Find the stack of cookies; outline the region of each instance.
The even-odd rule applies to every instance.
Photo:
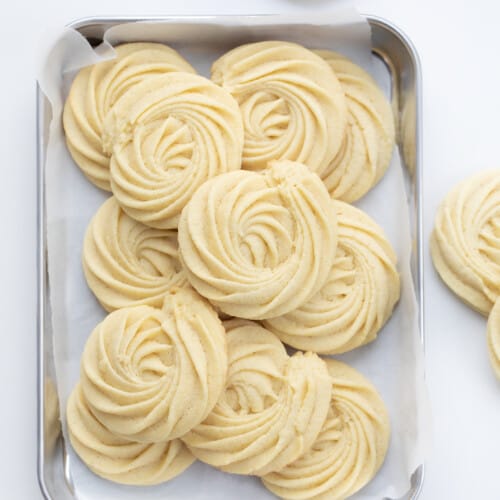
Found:
[[[116,59],[82,69],[74,80],[63,114],[67,145],[74,160],[91,182],[112,194],[94,215],[86,232],[82,259],[86,282],[108,315],[91,333],[82,356],[80,380],[70,396],[67,408],[68,431],[74,449],[91,470],[100,476],[119,483],[139,485],[159,484],[175,477],[197,459],[229,473],[258,476],[266,488],[282,498],[346,499],[367,484],[382,466],[389,444],[390,429],[388,411],[374,386],[353,368],[323,355],[344,353],[374,340],[391,315],[401,293],[395,253],[380,227],[365,213],[351,205],[379,181],[389,165],[394,144],[394,123],[390,105],[368,73],[334,51],[313,51],[289,42],[267,41],[237,47],[213,63],[211,81],[199,75],[176,51],[161,44],[135,43],[116,46]]]

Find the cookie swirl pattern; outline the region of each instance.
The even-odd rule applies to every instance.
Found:
[[[77,454],[95,474],[117,483],[133,485],[155,485],[169,480],[180,474],[196,460],[179,439],[157,443],[140,443],[127,440],[113,434],[97,420],[90,410],[83,395],[80,385],[77,385],[70,396],[67,407],[67,416],[68,430],[71,443]]]
[[[305,166],[294,162],[283,161],[270,163],[270,168],[260,172],[240,171],[220,176],[204,184],[195,194],[183,212],[179,226],[179,249],[188,279],[194,288],[227,315],[250,319],[263,319],[287,313],[303,304],[321,288],[328,276],[323,270],[330,268],[335,254],[337,239],[336,215],[327,191],[320,179]]]
[[[99,421],[111,432],[126,439],[141,442],[161,442],[179,437],[205,419],[217,401],[224,386],[227,366],[225,331],[213,308],[192,290],[174,289],[168,293],[162,310],[146,306],[138,306],[120,309],[111,313],[93,331],[86,344],[81,363],[81,386],[89,408]]]
[[[99,209],[89,224],[85,237],[82,257],[84,273],[89,286],[103,307],[109,312],[119,308],[143,304],[160,308],[167,292],[170,288],[177,286],[181,287],[187,284],[187,279],[178,258],[177,232],[170,230],[160,230],[148,227],[132,219],[120,208],[115,198],[111,196]]]
[[[338,245],[335,258],[328,274],[328,279],[321,289],[307,303],[285,315],[263,321],[264,326],[272,331],[284,342],[298,349],[307,350],[327,354],[335,354],[345,352],[374,340],[378,333],[390,316],[400,295],[400,282],[396,264],[396,256],[389,242],[385,237],[381,228],[364,212],[346,203],[339,201],[333,201],[338,221]]]
[[[380,468],[387,452],[390,435],[390,426],[387,411],[383,402],[373,385],[354,369],[338,361],[326,359],[333,389],[329,413],[321,432],[310,451],[278,472],[270,473],[262,478],[265,486],[274,494],[285,499],[344,500],[357,492],[373,478]]]
[[[326,367],[322,360],[312,353],[299,353],[289,357],[280,341],[270,332],[252,322],[240,320],[232,320],[225,323],[228,339],[229,370],[226,388],[213,411],[206,420],[182,438],[196,458],[225,471],[240,474],[262,475],[274,470],[280,469],[300,456],[313,444],[325,420],[329,405],[331,385]]]
[[[352,202],[360,198],[379,181],[389,166],[395,141],[395,127],[391,105],[371,75],[348,59],[335,52],[324,50],[313,51],[325,60],[335,73],[345,94],[348,112],[347,125],[342,145],[335,158],[321,176],[333,198],[348,202]]]
[[[229,91],[238,101],[243,117],[245,132],[245,143],[243,155],[243,168],[254,170],[266,168],[269,161],[283,159],[305,163],[315,172],[321,175],[338,153],[342,142],[347,120],[347,114],[345,98],[337,78],[322,58],[303,47],[293,43],[278,41],[268,41],[244,45],[227,52],[212,65],[212,80]]]
[[[154,43],[130,43],[115,47],[116,58],[84,68],[79,72],[74,81],[64,108],[63,121],[68,149],[74,160],[91,182],[102,189],[110,191],[109,170],[109,155],[103,150],[101,137],[104,118],[120,97],[129,89],[151,75],[180,71],[194,73],[194,69],[174,50],[162,44]]]
[[[460,183],[445,197],[436,214],[435,225],[430,242],[432,260],[437,271],[448,287],[466,303],[484,315],[488,315],[500,293],[500,169],[481,172]]]
[[[229,93],[206,78],[186,73],[172,73],[152,77],[135,86],[121,98],[107,115],[104,125],[103,141],[105,149],[112,153],[110,169],[112,191],[125,212],[133,218],[147,225],[161,229],[176,228],[181,211],[199,186],[212,177],[241,168],[241,156],[243,144],[243,128],[240,111],[236,102]]]

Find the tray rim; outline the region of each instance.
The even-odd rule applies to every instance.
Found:
[[[45,292],[46,282],[45,202],[44,158],[45,149],[42,141],[45,97],[37,80],[36,85],[36,173],[37,195],[36,199],[37,215],[37,243],[36,247],[37,269],[37,313],[36,322],[37,344],[37,479],[42,496],[47,500],[55,500],[46,484],[44,473],[45,465],[44,448],[44,410],[45,390],[44,331],[46,296]],[[393,22],[376,15],[360,13],[369,23],[389,32],[397,38],[408,52],[414,69],[415,105],[415,168],[414,172],[415,184],[415,220],[417,268],[415,288],[419,291],[418,309],[418,319],[420,339],[425,356],[424,287],[423,209],[422,121],[422,73],[420,57],[411,39]],[[191,22],[216,21],[221,18],[230,19],[271,19],[307,22],[307,17],[291,14],[230,14],[228,15],[182,15],[120,16],[87,16],[78,18],[67,24],[66,28],[78,30],[92,24],[114,24],[134,22],[164,22],[187,21]],[[422,491],[425,474],[425,464],[421,463],[412,474],[412,486],[405,496],[410,500],[418,500]]]

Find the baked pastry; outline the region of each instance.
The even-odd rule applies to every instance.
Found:
[[[321,176],[333,198],[348,202],[352,202],[360,198],[379,181],[389,166],[395,142],[395,132],[394,119],[390,103],[369,73],[340,54],[327,50],[313,51],[325,60],[331,67],[338,79],[346,98],[348,114],[347,125],[341,148],[327,169],[322,172]],[[337,94],[337,86],[332,91]]]
[[[487,316],[500,293],[500,169],[481,172],[458,184],[444,199],[437,212],[434,229],[430,241],[430,246],[433,263],[440,276],[450,289],[469,305]]]
[[[390,435],[390,424],[386,408],[381,398],[371,383],[357,371],[345,364],[328,358],[326,362],[333,386],[330,409],[326,421],[320,434],[309,452],[279,471],[268,474],[262,478],[264,485],[273,493],[281,498],[288,499],[342,500],[357,492],[373,478],[383,463],[388,447]]]
[[[193,463],[195,459],[179,439],[155,443],[141,443],[126,440],[113,434],[95,418],[86,402],[79,383],[70,395],[67,407],[67,420],[69,437],[73,448],[85,464],[96,474],[106,479],[119,483],[133,485],[151,485],[165,482],[179,475]]]
[[[125,212],[133,218],[147,225],[161,229],[176,228],[182,210],[198,187],[211,177],[241,168],[241,156],[243,144],[243,128],[240,111],[236,102],[229,93],[206,78],[188,73],[171,73],[151,77],[136,85],[121,98],[109,112],[104,123],[103,141],[105,150],[112,153],[110,168],[112,191]]]
[[[326,188],[317,175],[301,164],[287,161],[271,162],[269,168],[261,172],[239,171],[219,176],[205,183],[194,195],[184,210],[179,225],[179,249],[188,279],[195,289],[228,315],[248,319],[263,319],[284,314],[302,305],[322,287],[328,276],[324,271],[330,268],[335,254],[337,238],[337,228],[335,212]]]
[[[491,364],[496,376],[500,379],[500,299],[497,299],[494,306],[491,311],[488,318],[487,334],[489,355]]]
[[[380,330],[391,315],[400,293],[399,275],[396,266],[396,255],[380,227],[364,212],[346,203],[339,201],[333,201],[338,221],[338,244],[334,261],[329,270],[327,281],[319,291],[306,303],[285,315],[263,321],[264,326],[272,331],[284,342],[298,349],[327,354],[335,354],[348,351],[374,340]]]
[[[115,198],[111,196],[99,209],[89,224],[85,235],[82,260],[84,272],[88,285],[104,308],[109,311],[124,307],[144,304],[160,308],[169,289],[175,286],[181,287],[187,284],[187,280],[178,257],[177,232],[170,230],[161,230],[148,227],[132,219],[120,208]]]
[[[270,332],[252,322],[240,320],[232,320],[224,324],[227,330],[229,366],[226,388],[213,411],[204,422],[182,437],[193,454],[200,460],[227,472],[242,474],[262,475],[274,470],[280,469],[300,456],[312,446],[325,420],[329,405],[331,385],[326,366],[320,358],[311,353],[299,353],[289,357],[280,341]]]
[[[161,442],[179,437],[204,420],[215,405],[224,387],[227,367],[226,341],[224,328],[212,307],[192,290],[182,289],[172,289],[167,294],[162,310],[146,306],[137,306],[120,309],[109,314],[94,330],[86,343],[81,362],[81,386],[90,410],[109,431],[125,439],[144,443]]]
[[[304,163],[321,176],[340,150],[347,121],[347,113],[345,97],[337,78],[322,58],[300,45],[282,41],[265,41],[240,46],[223,55],[212,65],[212,80],[226,89],[235,97],[241,109],[245,131],[245,144],[243,154],[243,169],[260,170],[266,168],[270,160],[290,160]]]
[[[110,191],[109,172],[109,155],[103,151],[101,138],[103,121],[106,115],[120,97],[129,89],[151,75],[179,71],[194,73],[194,69],[174,50],[162,44],[156,43],[129,43],[115,47],[116,58],[83,68],[73,81],[64,109],[63,122],[68,148],[74,160],[91,182],[102,189]]]

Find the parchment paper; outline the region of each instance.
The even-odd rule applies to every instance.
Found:
[[[46,159],[46,191],[49,276],[57,383],[62,410],[79,376],[79,361],[87,337],[105,314],[86,285],[81,265],[81,255],[84,232],[91,217],[109,194],[99,190],[87,181],[70,157],[65,145],[61,120],[62,107],[71,82],[79,68],[113,56],[111,45],[128,41],[154,41],[167,43],[177,49],[201,74],[208,76],[211,63],[224,52],[242,43],[270,39],[295,41],[311,48],[329,48],[345,54],[370,72],[388,93],[390,86],[388,74],[381,62],[372,58],[369,25],[354,10],[344,9],[306,19],[292,17],[235,17],[229,18],[203,17],[196,20],[179,18],[168,22],[122,24],[108,30],[104,42],[95,52],[81,35],[69,29],[63,33],[48,56],[40,78],[41,88],[52,104],[53,117]],[[423,353],[417,326],[417,308],[409,264],[411,251],[410,218],[401,163],[396,150],[389,170],[381,182],[357,204],[382,226],[397,252],[402,286],[400,301],[391,319],[373,343],[339,357],[365,374],[378,388],[390,412],[392,428],[391,444],[385,463],[376,478],[353,498],[368,500],[379,500],[384,497],[397,498],[409,491],[411,473],[423,462],[430,432],[428,403],[424,380]],[[274,498],[256,478],[226,474],[198,462],[175,480],[155,487],[136,487],[122,486],[103,480],[91,473],[73,452],[66,439],[70,462],[70,471],[77,499],[151,499],[237,499]]]

